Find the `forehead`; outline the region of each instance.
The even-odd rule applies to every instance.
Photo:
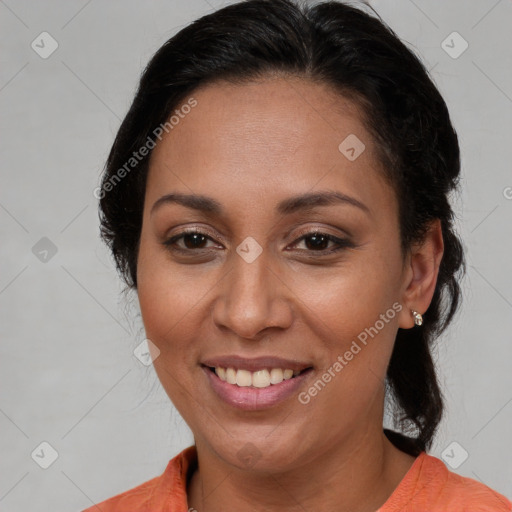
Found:
[[[287,195],[320,187],[358,194],[360,199],[375,202],[373,195],[391,192],[383,189],[384,182],[372,138],[363,125],[362,114],[357,104],[341,95],[325,84],[292,77],[276,77],[240,84],[234,84],[223,81],[202,86],[191,93],[197,104],[189,113],[181,115],[179,120],[157,145],[152,153],[146,193],[153,196],[169,189],[200,193],[216,193],[220,200],[232,201],[242,195],[246,201],[261,200],[262,196]],[[345,152],[353,146],[357,157],[352,159],[354,152]]]

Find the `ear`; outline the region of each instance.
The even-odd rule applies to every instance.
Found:
[[[423,241],[412,246],[407,258],[403,274],[404,278],[401,304],[404,306],[399,317],[399,328],[414,328],[414,318],[410,310],[414,310],[422,314],[428,309],[435,291],[440,265],[444,251],[444,244],[440,219],[435,219],[431,223]]]

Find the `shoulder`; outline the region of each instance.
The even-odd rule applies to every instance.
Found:
[[[104,512],[143,512],[172,511],[177,510],[181,512],[187,509],[186,485],[189,468],[191,468],[197,456],[195,446],[190,446],[182,451],[169,461],[165,470],[161,475],[153,478],[131,489],[111,497],[84,510],[81,512],[96,512],[100,510]]]
[[[450,471],[440,459],[422,452],[418,457],[402,481],[379,512],[393,512],[397,511],[418,512],[444,512],[448,511],[453,512],[512,512],[512,503],[509,499],[482,483],[471,478],[462,476]]]
[[[460,510],[470,510],[476,512],[512,512],[512,503],[508,498],[482,483],[472,478],[462,476],[448,470],[442,461],[433,457],[431,463],[439,466],[443,466],[446,472],[446,476],[444,480],[444,492],[454,505],[464,506]]]

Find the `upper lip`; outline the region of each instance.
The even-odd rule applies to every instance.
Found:
[[[303,362],[295,360],[291,360],[272,356],[263,356],[255,358],[246,358],[235,355],[228,355],[209,358],[202,361],[201,364],[210,367],[216,367],[240,369],[247,370],[252,372],[264,369],[280,368],[283,369],[291,369],[297,371],[301,371],[312,366],[310,363]]]

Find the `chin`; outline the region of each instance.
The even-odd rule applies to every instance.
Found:
[[[224,432],[224,439],[220,442],[218,436],[210,440],[206,439],[217,456],[229,464],[241,470],[266,473],[276,473],[292,469],[298,465],[301,459],[308,458],[305,444],[294,439],[276,435],[275,431],[269,435],[269,428],[266,427],[259,437],[253,428],[248,432],[230,436]]]

